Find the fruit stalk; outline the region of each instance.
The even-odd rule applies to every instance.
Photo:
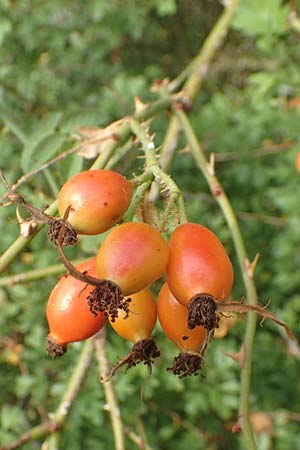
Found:
[[[187,218],[182,194],[179,188],[169,175],[164,172],[159,165],[158,159],[157,159],[155,151],[155,146],[153,141],[146,130],[144,126],[140,124],[137,120],[133,119],[130,122],[131,130],[137,137],[141,143],[146,157],[146,172],[150,171],[155,179],[161,186],[165,187],[169,190],[170,194],[169,201],[172,205],[173,202],[176,203],[178,210],[180,222],[181,223],[187,222]]]

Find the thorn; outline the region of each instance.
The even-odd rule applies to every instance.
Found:
[[[227,356],[234,360],[235,361],[239,363],[240,369],[242,369],[244,365],[246,355],[244,343],[239,351],[239,352],[232,354],[234,353],[227,352],[223,350],[223,353]]]
[[[146,108],[147,104],[142,102],[140,98],[137,96],[134,97],[135,113],[138,113],[142,111]]]
[[[232,427],[232,431],[233,433],[237,433],[241,432],[242,428],[240,423],[239,421],[235,423]]]
[[[207,165],[207,167],[208,173],[212,176],[216,175],[215,174],[215,153],[212,152],[210,155],[209,162]]]
[[[246,269],[247,274],[250,279],[253,279],[254,275],[254,271],[258,262],[260,255],[258,252],[255,256],[255,257],[251,263],[246,257],[245,263]]]
[[[32,235],[35,231],[37,227],[37,222],[32,219],[27,219],[27,220],[23,218],[19,210],[19,208],[17,205],[16,211],[16,215],[18,223],[20,227],[20,233],[22,237],[26,238]]]
[[[179,154],[190,154],[192,153],[190,148],[188,145],[178,151]]]

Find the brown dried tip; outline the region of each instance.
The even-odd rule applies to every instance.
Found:
[[[99,283],[87,298],[87,300],[91,313],[96,317],[99,312],[101,312],[108,318],[109,318],[113,323],[118,316],[119,310],[123,310],[125,313],[125,318],[127,318],[129,313],[129,304],[132,300],[129,298],[124,298],[122,291],[117,285],[112,282],[108,280],[102,280],[104,281],[99,281]]]
[[[171,372],[175,375],[178,375],[180,379],[193,375],[197,375],[201,369],[203,358],[199,355],[187,353],[181,353],[174,359],[174,363],[173,367],[166,369]]]
[[[219,318],[216,313],[217,309],[217,303],[213,296],[204,293],[196,296],[189,302],[188,307],[188,328],[193,329],[197,326],[203,326],[209,331],[210,331],[218,327]]]
[[[57,246],[59,242],[63,246],[73,246],[77,243],[78,237],[76,232],[69,222],[63,223],[63,219],[55,219],[50,225],[48,231],[48,235],[51,241]],[[64,227],[62,236],[60,236],[60,231],[61,233],[62,226]]]
[[[48,337],[47,344],[47,351],[53,360],[54,359],[59,356],[61,356],[66,353],[67,349],[67,346],[65,345],[61,345],[54,341],[52,338]]]
[[[106,379],[102,380],[103,383],[111,379],[118,370],[126,364],[126,371],[131,368],[142,362],[146,365],[151,373],[151,370],[154,359],[160,356],[160,352],[156,345],[154,340],[151,336],[151,338],[141,340],[136,343],[132,348],[131,352],[124,358],[117,363],[112,370],[110,374]]]

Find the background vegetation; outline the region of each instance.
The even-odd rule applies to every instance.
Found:
[[[10,183],[77,143],[77,125],[102,127],[134,111],[133,96],[139,96],[143,102],[153,101],[159,96],[150,89],[155,80],[176,77],[192,59],[223,11],[223,7],[218,1],[168,0],[91,0],[84,3],[74,0],[25,0],[21,2],[0,0],[0,163]],[[194,102],[190,120],[206,154],[215,153],[217,173],[238,217],[250,261],[259,253],[260,258],[254,275],[261,305],[272,299],[271,309],[292,328],[294,334],[298,339],[300,306],[299,276],[300,258],[299,233],[300,163],[295,164],[300,152],[299,134],[300,102],[299,2],[275,0],[241,0],[224,43],[216,52],[203,80],[201,91]],[[116,376],[114,384],[126,435],[126,448],[211,450],[244,449],[245,445],[241,433],[232,433],[232,428],[237,421],[240,391],[240,370],[237,363],[223,352],[238,353],[245,331],[245,322],[241,319],[223,340],[214,340],[207,355],[203,376],[180,381],[165,371],[176,352],[157,327],[156,336],[163,353],[145,389],[145,404],[140,401],[139,389],[145,377],[145,367],[138,367]],[[1,394],[0,443],[3,447],[33,427],[48,420],[49,414],[55,411],[66,389],[83,344],[73,344],[63,358],[51,361],[45,351],[45,338],[48,333],[44,310],[48,295],[56,280],[54,276],[24,283],[11,283],[9,276],[57,264],[57,254],[43,230],[14,260],[0,280],[0,390]],[[258,449],[299,450],[300,394],[299,370],[300,352],[297,342],[289,343],[274,324],[267,322],[257,332],[254,346],[250,405]],[[115,448],[104,391],[98,380],[98,368],[94,357],[62,431],[49,438],[38,438],[22,446],[26,450],[43,447],[60,449],[85,450]],[[171,172],[184,194],[189,219],[208,226],[217,232],[229,251],[235,267],[236,279],[232,298],[239,299],[245,294],[231,235],[220,210],[182,138]],[[90,162],[75,153],[31,178],[20,190],[36,207],[43,207],[53,202],[61,185],[70,175],[88,167]],[[14,206],[0,208],[1,250],[5,251],[19,235]],[[95,254],[102,237],[80,239],[79,249],[69,251],[70,258],[85,259]],[[128,351],[129,345],[108,330],[107,355],[112,364]],[[143,166],[134,149],[114,166],[129,177]],[[152,123],[157,147],[161,145],[169,118],[168,114],[162,114]]]

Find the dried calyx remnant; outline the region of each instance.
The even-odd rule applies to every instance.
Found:
[[[65,246],[74,246],[77,242],[78,239],[76,231],[74,229],[71,224],[67,222],[64,227],[64,231],[62,239],[62,245]],[[62,228],[62,219],[58,219],[52,218],[54,219],[51,223],[48,230],[48,235],[52,243],[53,242],[57,247],[58,243],[58,240],[60,232]]]
[[[174,365],[170,368],[166,369],[171,372],[175,375],[178,375],[180,379],[193,375],[197,375],[201,370],[203,359],[200,355],[196,354],[188,353],[181,353],[175,357],[174,361]]]
[[[47,351],[49,355],[50,355],[52,359],[55,359],[56,357],[64,355],[65,352],[66,354],[67,348],[67,347],[68,346],[59,344],[51,339],[52,338],[48,338],[47,345]]]
[[[195,327],[200,325],[205,327],[209,331],[210,331],[218,326],[219,319],[216,313],[217,309],[217,303],[211,295],[207,294],[201,294],[196,296],[189,302],[188,307],[188,329],[194,329]]]
[[[61,245],[66,246],[74,246],[77,242],[77,234],[71,224],[66,221],[63,226],[63,219],[61,219],[51,216],[27,203],[23,196],[17,193],[13,192],[9,192],[7,196],[10,202],[15,203],[19,205],[25,209],[35,220],[37,222],[43,223],[49,225],[48,234],[50,239],[57,247],[60,233],[63,227],[63,232],[61,238]]]
[[[124,311],[127,317],[129,313],[129,304],[131,300],[130,298],[125,298],[120,287],[110,280],[98,279],[77,270],[68,259],[65,255],[62,248],[62,237],[64,234],[64,230],[69,210],[68,208],[62,220],[62,226],[57,239],[57,247],[60,259],[68,271],[70,275],[88,285],[94,286],[95,288],[90,294],[87,299],[91,313],[95,316],[100,312],[113,321],[117,318],[120,310]]]
[[[166,370],[182,378],[201,372],[202,364],[204,360],[204,355],[216,329],[219,325],[220,316],[232,312],[243,314],[249,312],[255,312],[262,317],[262,322],[266,319],[270,319],[284,328],[289,338],[294,339],[291,331],[287,325],[276,318],[271,312],[267,310],[268,304],[264,307],[253,305],[244,304],[239,302],[222,302],[218,301],[210,294],[205,293],[194,296],[188,304],[188,320],[187,324],[189,329],[193,329],[197,326],[203,326],[208,331],[203,346],[199,353],[182,352],[174,359],[174,365]],[[183,340],[186,340],[186,336],[183,336]]]
[[[209,294],[204,293],[194,296],[188,304],[188,328],[192,329],[198,326],[204,326],[208,331],[208,333],[212,333],[219,326],[220,315],[232,312],[242,314],[250,312],[255,312],[262,317],[262,324],[265,319],[270,319],[278,325],[283,327],[288,337],[294,339],[293,335],[289,327],[283,322],[277,319],[274,314],[267,310],[269,303],[269,301],[266,306],[262,307],[255,305],[244,304],[240,302],[222,302],[217,300]]]
[[[103,383],[110,380],[119,369],[125,365],[127,365],[126,370],[130,369],[140,363],[144,363],[148,368],[151,374],[152,366],[154,360],[160,356],[160,352],[156,345],[155,340],[151,337],[147,339],[143,339],[137,342],[132,348],[131,352],[124,358],[117,363],[112,370],[107,378],[102,380]]]
[[[127,318],[129,313],[129,305],[132,299],[128,298],[124,298],[122,291],[117,285],[112,282],[108,280],[98,280],[97,284],[95,288],[89,295],[87,299],[90,310],[92,314],[96,317],[98,312],[102,312],[107,318],[109,318],[113,323],[118,316],[119,309],[125,312],[125,318]]]

